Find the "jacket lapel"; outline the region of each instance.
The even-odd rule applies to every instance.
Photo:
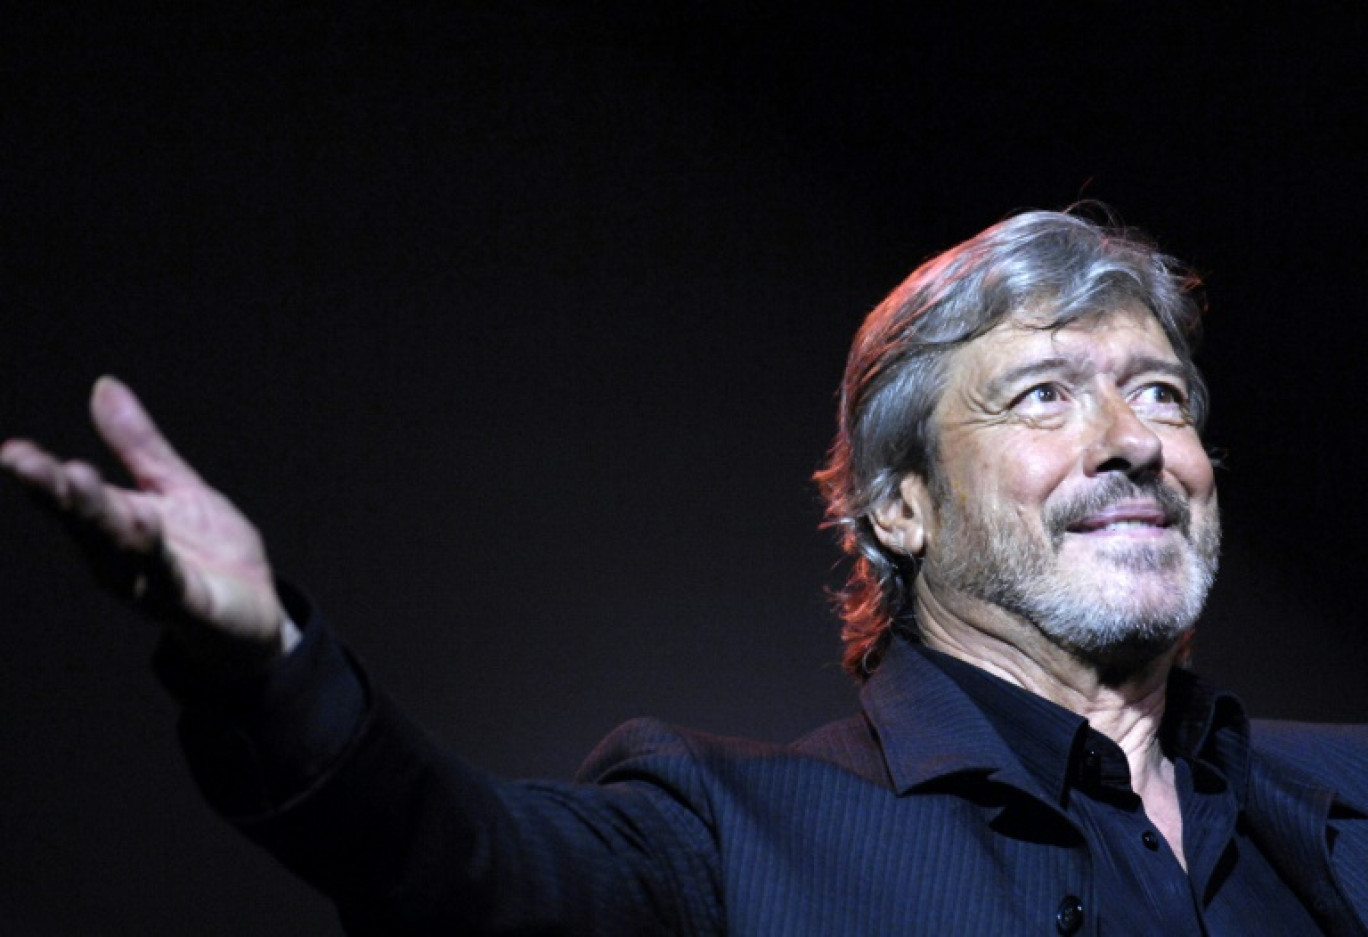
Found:
[[[1349,937],[1368,937],[1368,929],[1337,886],[1326,838],[1334,792],[1287,766],[1274,767],[1257,755],[1252,759],[1246,807],[1252,833],[1265,854],[1304,902],[1327,933]],[[1355,874],[1368,874],[1357,869]]]

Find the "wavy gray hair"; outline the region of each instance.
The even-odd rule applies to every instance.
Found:
[[[1072,211],[1062,212],[1033,211],[1011,217],[921,265],[869,314],[854,340],[841,386],[838,431],[824,467],[814,475],[826,502],[826,526],[838,530],[841,548],[853,560],[845,587],[836,597],[843,617],[844,669],[861,681],[878,666],[894,632],[919,641],[912,599],[918,565],[915,558],[886,549],[874,535],[872,511],[898,495],[899,482],[910,472],[936,482],[936,434],[932,416],[945,385],[947,359],[954,349],[982,335],[1012,314],[1026,309],[1045,318],[1045,328],[1056,329],[1082,318],[1136,302],[1152,312],[1188,373],[1189,406],[1200,430],[1209,405],[1206,386],[1192,359],[1203,309],[1199,279],[1138,232],[1121,227],[1111,218],[1099,224]]]

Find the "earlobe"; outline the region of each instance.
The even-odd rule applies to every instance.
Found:
[[[912,556],[920,556],[925,549],[927,534],[927,521],[930,505],[929,490],[918,475],[909,474],[900,482],[897,496],[887,500],[872,512],[874,531],[883,545],[894,551]]]

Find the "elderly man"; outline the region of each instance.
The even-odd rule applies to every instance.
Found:
[[[1142,238],[1067,214],[1037,212],[1011,218],[922,266],[871,314],[854,342],[843,386],[839,434],[819,481],[853,567],[844,599],[846,666],[862,685],[862,713],[784,747],[717,739],[643,720],[627,724],[597,750],[574,785],[500,782],[431,747],[343,652],[313,610],[274,580],[255,529],[175,455],[126,387],[106,378],[95,385],[93,421],[135,479],[136,491],[107,486],[88,465],[58,460],[24,440],[5,444],[2,464],[62,514],[105,581],[165,623],[159,673],[185,706],[182,735],[197,778],[215,807],[334,900],[354,932],[802,934],[1368,934],[1368,729],[1249,724],[1239,702],[1180,668],[1217,564],[1220,529],[1212,467],[1199,436],[1207,394],[1189,353],[1199,318],[1189,279]]]

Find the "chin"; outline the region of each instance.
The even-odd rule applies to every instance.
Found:
[[[1135,582],[1135,576],[1103,576],[1083,589],[1063,589],[1047,595],[1036,595],[1022,610],[1029,621],[1053,643],[1096,668],[1106,682],[1120,682],[1169,655],[1192,630],[1206,598],[1206,581],[1174,583],[1171,577],[1144,577],[1150,581]]]
[[[1204,605],[1215,571],[1188,550],[1138,556],[1128,550],[1122,562],[1115,557],[1098,557],[1081,576],[1046,576],[1018,594],[1020,612],[1054,643],[1084,660],[1110,666],[1146,664],[1167,654],[1193,628]]]
[[[1051,634],[1051,629],[1042,628],[1048,637],[1079,660],[1091,665],[1099,674],[1104,684],[1117,685],[1148,669],[1157,662],[1173,655],[1192,629],[1192,624],[1178,625],[1170,621],[1139,623],[1115,623],[1114,627],[1085,633]]]

